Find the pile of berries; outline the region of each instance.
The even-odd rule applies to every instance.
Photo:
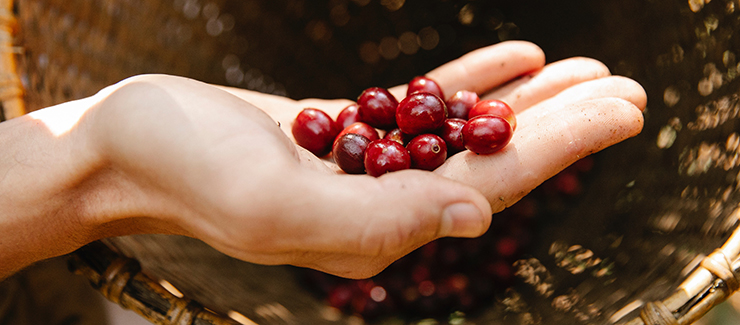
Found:
[[[426,170],[433,170],[442,165],[449,156],[466,149],[479,154],[492,154],[504,148],[509,142],[516,127],[515,114],[507,104],[498,100],[480,100],[476,93],[462,90],[446,100],[440,86],[432,79],[421,76],[413,79],[409,84],[406,97],[399,102],[387,89],[376,87],[366,89],[358,98],[357,102],[343,109],[335,121],[326,113],[316,108],[306,108],[298,114],[292,126],[292,132],[296,143],[320,157],[331,154],[335,162],[347,174],[368,174],[376,177],[389,172],[412,168]]]

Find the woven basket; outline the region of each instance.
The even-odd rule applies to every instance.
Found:
[[[510,38],[528,39],[542,46],[551,60],[582,54],[602,60],[617,74],[627,75],[644,85],[650,97],[643,134],[595,155],[598,165],[583,194],[537,224],[535,245],[514,263],[518,280],[504,293],[464,320],[471,324],[690,324],[740,288],[740,235],[736,230],[740,213],[740,156],[739,91],[740,9],[736,0],[627,0],[554,2],[546,5],[540,1],[480,2],[472,1],[334,0],[330,1],[266,0],[1,0],[0,13],[0,99],[4,120],[47,106],[93,94],[101,88],[134,74],[166,73],[291,97],[352,97],[368,86],[389,86],[400,83],[473,49]],[[70,265],[112,301],[134,310],[156,324],[273,324],[360,324],[362,319],[335,311],[301,284],[292,268],[254,265],[226,257],[198,241],[188,238],[155,235],[114,238],[88,245],[70,256]],[[385,48],[407,30],[416,34],[420,46]],[[378,321],[396,324],[403,321],[395,318]],[[429,35],[432,43],[420,41]]]

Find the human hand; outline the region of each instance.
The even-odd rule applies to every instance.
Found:
[[[183,78],[153,75],[132,78],[104,90],[92,97],[41,110],[0,124],[5,151],[0,156],[0,172],[4,174],[0,210],[0,262],[0,279],[32,262],[69,252],[93,240],[113,236],[142,233],[168,233],[196,237],[227,254],[254,263],[300,265],[347,277],[369,277],[419,246],[442,236],[473,237],[483,234],[490,224],[491,212],[504,208],[575,160],[640,132],[645,95],[641,87],[629,79],[609,76],[604,65],[589,59],[572,59],[545,66],[543,52],[534,45],[521,42],[507,42],[474,52],[429,73],[450,94],[462,88],[507,101],[518,113],[518,130],[508,147],[496,155],[480,156],[465,152],[453,156],[434,173],[413,170],[399,171],[376,178],[364,175],[341,175],[329,164],[290,142],[290,122],[303,107],[319,107],[335,116],[349,100],[293,100],[241,90],[212,86]],[[405,86],[391,89],[398,98],[404,96]]]
[[[82,133],[93,153],[86,155],[94,167],[80,187],[77,213],[95,227],[93,238],[135,233],[170,233],[196,237],[228,255],[255,263],[305,266],[345,277],[369,277],[424,243],[445,236],[472,237],[483,234],[490,223],[491,210],[500,210],[579,157],[638,133],[643,122],[639,107],[644,107],[644,93],[637,83],[624,78],[608,77],[608,70],[595,60],[575,59],[544,66],[544,55],[535,45],[519,42],[510,42],[479,50],[429,73],[449,94],[463,88],[508,101],[519,114],[516,136],[503,152],[486,157],[464,152],[454,156],[433,173],[409,170],[376,177],[339,174],[333,166],[290,142],[290,122],[303,107],[319,107],[334,115],[350,102],[345,100],[293,100],[240,90],[219,88],[183,78],[156,75],[135,77],[108,88],[84,103],[94,103],[71,133]],[[406,92],[403,86],[391,89],[400,98]],[[38,112],[41,120],[47,112]]]

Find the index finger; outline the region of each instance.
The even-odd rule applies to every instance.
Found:
[[[426,76],[436,81],[441,87],[444,93],[450,96],[460,90],[467,90],[482,94],[518,77],[543,68],[545,64],[545,54],[539,47],[532,43],[524,41],[507,41],[473,51],[466,54],[429,72]],[[406,96],[407,85],[402,85],[390,89],[391,93],[399,99]]]

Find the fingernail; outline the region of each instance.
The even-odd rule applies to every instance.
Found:
[[[484,226],[484,219],[480,210],[475,205],[468,203],[456,203],[446,207],[442,215],[442,219],[440,231],[440,236],[463,237],[475,237],[480,236],[485,231]]]

